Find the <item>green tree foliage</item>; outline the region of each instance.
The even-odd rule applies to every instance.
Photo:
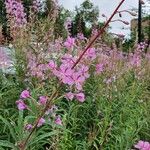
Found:
[[[80,32],[82,32],[87,38],[90,34],[93,26],[94,27],[97,24],[99,15],[99,11],[98,7],[95,7],[92,2],[89,1],[91,0],[86,0],[80,5],[79,9],[77,6],[75,10],[76,12],[76,14],[74,18],[74,33],[75,35]]]
[[[3,0],[0,0],[0,24],[4,24],[2,23],[6,22],[6,14],[4,2]]]
[[[60,7],[58,15],[56,19],[54,28],[55,38],[60,37],[66,37],[67,36],[66,31],[67,30],[63,27],[65,22],[68,16],[69,18],[71,15],[71,13],[67,10],[62,7]]]

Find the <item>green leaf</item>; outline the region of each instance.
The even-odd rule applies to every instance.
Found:
[[[29,144],[30,145],[35,144],[46,138],[50,137],[54,135],[58,134],[58,132],[52,132],[48,133],[44,133],[44,134],[39,136],[32,140],[34,141]]]
[[[23,132],[23,111],[19,111],[18,124],[18,129],[20,136]]]
[[[8,120],[6,119],[1,116],[0,115],[0,120],[4,121],[3,122],[8,128],[10,132],[10,133],[15,141],[16,141],[16,135],[12,125],[11,126],[10,122],[6,121]]]
[[[0,140],[0,148],[3,147],[12,148],[13,150],[17,150],[16,146],[12,143],[9,142],[5,140]]]

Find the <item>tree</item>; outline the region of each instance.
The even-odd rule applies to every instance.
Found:
[[[55,38],[60,37],[66,37],[67,35],[66,29],[63,27],[61,27],[65,25],[64,24],[67,18],[71,16],[71,12],[70,14],[69,10],[67,10],[62,7],[60,7],[59,10],[59,12],[56,19],[54,26],[54,30]]]
[[[74,33],[75,35],[80,32],[81,32],[85,35],[84,36],[88,37],[90,34],[92,30],[92,26],[93,27],[97,24],[99,15],[99,11],[98,7],[95,7],[92,2],[89,1],[91,0],[86,0],[80,5],[79,9],[78,7],[75,8],[76,14],[74,18]]]

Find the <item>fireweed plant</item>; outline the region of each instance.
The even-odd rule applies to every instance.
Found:
[[[71,92],[73,91],[66,93],[66,98],[70,100],[72,100],[75,96],[77,100],[81,102],[84,102],[85,98],[85,96],[83,92],[80,92],[84,89],[82,87],[85,81],[89,76],[88,71],[89,67],[88,66],[84,64],[84,60],[83,57],[85,54],[85,58],[91,59],[95,59],[96,58],[95,49],[91,48],[90,48],[94,42],[105,30],[111,20],[117,12],[120,7],[124,1],[124,0],[121,1],[121,2],[115,10],[114,12],[104,26],[98,33],[89,43],[85,49],[80,55],[79,53],[79,57],[75,56],[73,56],[70,54],[65,54],[61,59],[61,64],[59,68],[57,70],[57,64],[53,61],[51,60],[48,64],[53,74],[60,80],[60,84],[58,88],[53,92],[51,97],[50,97],[47,102],[45,99],[45,106],[41,112],[40,116],[38,116],[36,121],[35,121],[34,125],[26,139],[22,141],[18,144],[20,149],[25,150],[29,140],[31,136],[35,130],[39,125],[40,123],[40,126],[45,123],[45,121],[43,117],[48,109],[52,107],[51,106],[53,102],[57,97],[60,86],[61,88],[62,83],[67,85],[70,86],[69,89],[73,89],[74,91],[75,92]],[[64,44],[64,46],[68,49],[72,49],[75,43],[75,39],[70,37],[68,37],[68,38]],[[18,100],[17,103],[19,109],[22,110],[26,109],[27,106],[26,105],[23,101],[24,100]],[[60,123],[62,119],[58,118],[57,117],[56,121],[55,121],[57,124],[57,119],[59,119]],[[27,91],[23,91],[23,93],[25,92],[29,92]],[[30,128],[32,126],[31,124]],[[82,63],[83,60],[83,65]]]
[[[26,15],[24,11],[24,8],[21,2],[20,1],[12,0],[6,0],[5,2],[6,10],[7,16],[8,14],[7,19],[8,17],[10,21],[13,21],[14,27],[19,27],[17,26],[21,27],[23,26],[27,23],[26,16]]]
[[[77,37],[72,37],[68,36],[64,42],[61,38],[52,42],[48,39],[52,39],[51,32],[47,30],[47,24],[41,29],[40,22],[37,27],[40,31],[41,35],[36,37],[36,32],[34,28],[33,33],[23,32],[25,37],[31,36],[31,42],[28,38],[25,40],[21,39],[18,47],[18,39],[14,39],[14,46],[19,54],[23,57],[17,57],[20,67],[16,69],[19,82],[25,82],[25,87],[16,101],[16,105],[19,110],[18,123],[12,120],[10,122],[0,115],[0,119],[9,127],[3,129],[10,132],[8,141],[0,140],[0,146],[10,149],[18,149],[22,150],[29,149],[78,149],[97,149],[115,149],[122,150],[131,148],[131,147],[143,150],[148,150],[150,145],[146,138],[150,138],[149,135],[143,137],[145,141],[141,141],[137,142],[139,132],[144,135],[145,131],[142,126],[149,126],[143,117],[149,115],[142,107],[149,108],[147,101],[149,98],[144,96],[148,91],[146,82],[150,82],[148,78],[150,71],[150,53],[144,53],[146,44],[142,43],[136,46],[134,52],[126,53],[120,51],[114,46],[110,48],[103,43],[97,42],[98,38],[104,33],[106,28],[125,0],[122,0],[117,7],[102,29],[96,32],[93,32],[94,36],[89,40],[84,37],[81,32]],[[8,14],[13,15],[13,19],[21,16],[11,13],[15,10],[11,8],[19,4],[15,1],[6,1],[6,8],[12,9]],[[34,1],[33,4],[34,11],[40,7],[38,1]],[[25,17],[21,3],[19,3],[21,10],[17,10],[23,14],[21,18]],[[45,29],[48,34],[41,36]],[[137,105],[137,114],[133,111]],[[28,23],[29,28],[30,31],[32,26]],[[117,136],[120,132],[124,136]],[[118,130],[116,123],[121,127]],[[15,27],[21,25],[14,23]],[[38,41],[34,42],[35,38]],[[18,51],[19,48],[23,51]],[[120,118],[119,121],[115,118]],[[20,62],[25,61],[25,63]]]

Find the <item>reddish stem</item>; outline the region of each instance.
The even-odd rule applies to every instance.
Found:
[[[82,53],[73,66],[72,69],[78,64],[84,55],[87,51],[92,45],[98,37],[102,34],[103,34],[104,31],[105,33],[105,28],[108,26],[112,19],[118,11],[118,10],[125,0],[122,0],[114,11],[113,13],[107,21],[103,27],[103,28],[100,29],[97,35],[92,38],[92,39],[86,47]]]
[[[72,68],[73,69],[80,61],[86,52],[92,45],[95,41],[105,30],[105,29],[111,21],[114,16],[117,12],[118,10],[125,0],[122,0],[115,10],[111,16],[105,24],[102,29],[99,30],[98,34],[94,37],[93,38],[86,47],[85,49],[78,59],[74,64]],[[39,119],[44,115],[48,107],[51,103],[53,99],[56,95],[61,85],[61,83],[59,87],[53,94],[52,94],[50,99],[43,110],[40,115],[35,122],[35,124],[33,128],[32,129],[32,130],[24,142],[22,143],[21,144],[19,149],[21,150],[25,150],[26,148],[26,146],[31,136],[36,129]]]

